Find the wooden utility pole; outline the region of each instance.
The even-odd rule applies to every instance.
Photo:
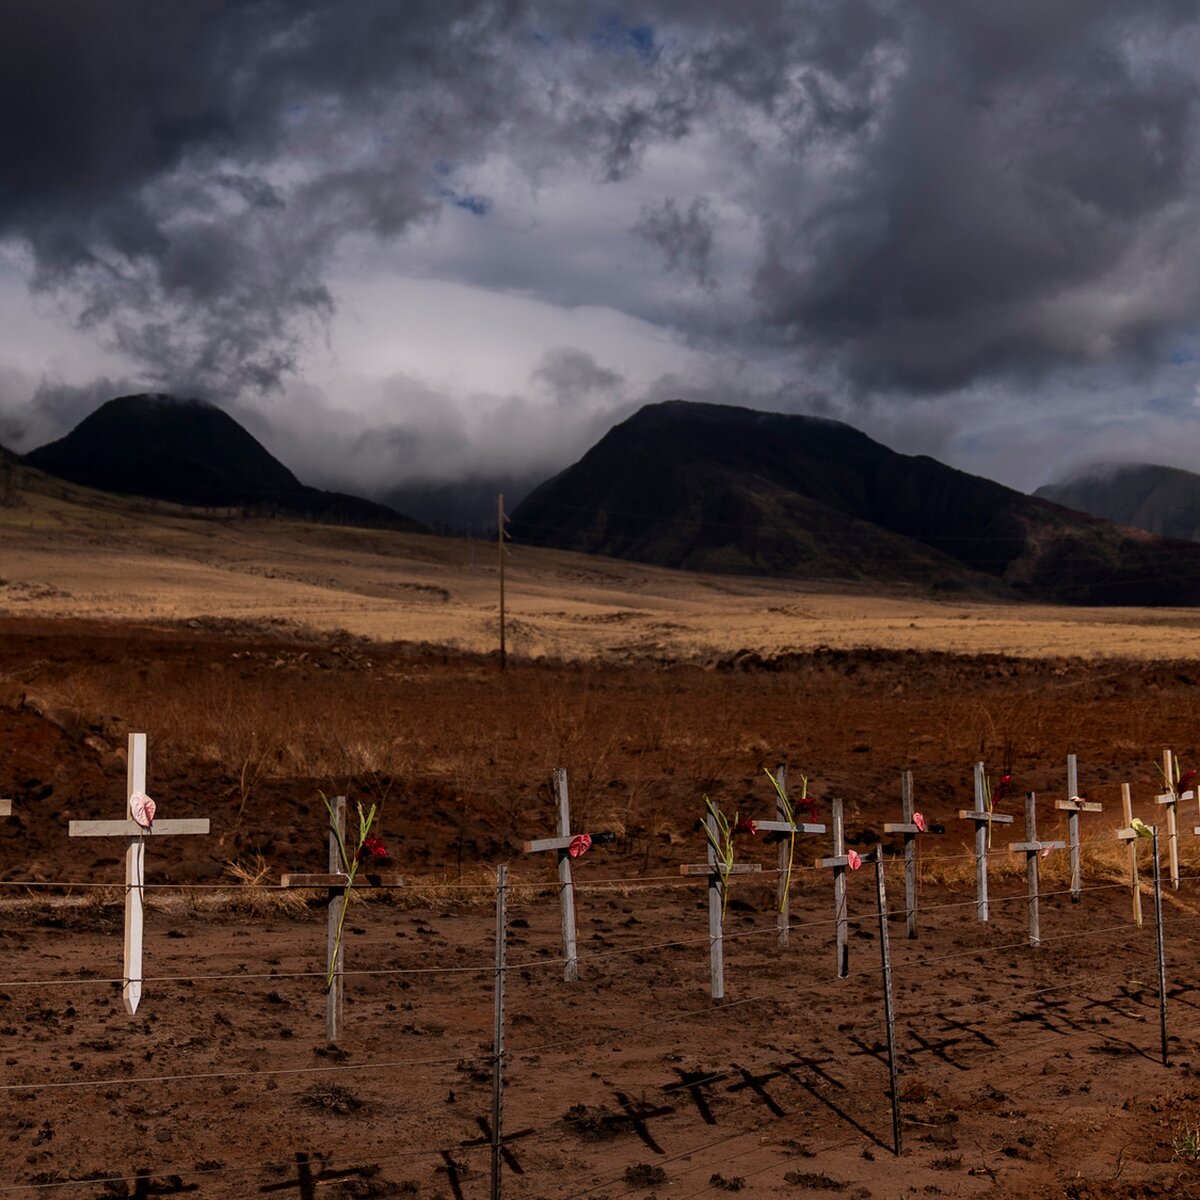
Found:
[[[499,661],[501,670],[506,669],[505,610],[505,515],[503,494],[498,494],[498,552],[499,574]]]

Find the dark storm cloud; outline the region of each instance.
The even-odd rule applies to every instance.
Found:
[[[1179,4],[1041,3],[1029,0],[996,5],[977,0],[928,0],[910,8],[902,33],[889,50],[896,76],[880,94],[864,133],[842,138],[819,200],[787,202],[786,190],[814,182],[809,172],[781,171],[765,219],[768,234],[755,288],[764,318],[778,335],[805,341],[834,357],[853,381],[866,388],[937,389],[955,388],[982,376],[1146,353],[1200,314],[1200,295],[1194,281],[1200,257],[1196,228],[1196,9]]]
[[[80,323],[143,364],[152,379],[193,392],[274,386],[334,311],[327,275],[347,238],[394,240],[455,207],[486,223],[494,219],[493,199],[453,175],[496,154],[537,182],[548,172],[574,172],[599,193],[636,182],[651,150],[701,138],[711,159],[671,192],[644,199],[631,236],[652,242],[667,268],[702,284],[727,311],[707,316],[685,297],[669,319],[657,308],[635,312],[746,353],[784,347],[827,379],[864,393],[932,392],[1068,364],[1137,359],[1200,316],[1195,4],[1176,0],[907,0],[646,0],[644,4],[493,0],[8,0],[0,16],[0,238],[18,239],[32,251],[34,285],[63,299]],[[759,239],[732,274],[739,296],[722,276],[731,221]],[[592,303],[631,304],[603,270],[597,270]],[[546,264],[543,294],[559,295]]]
[[[436,209],[427,184],[433,156],[475,151],[494,117],[499,80],[490,45],[509,20],[505,7],[467,4],[245,0],[84,0],[48,5],[36,0],[12,0],[0,21],[0,234],[22,238],[34,252],[36,286],[70,296],[78,321],[101,331],[164,381],[196,388],[271,383],[292,366],[308,318],[321,323],[333,303],[322,278],[338,239],[354,233],[390,238]]]
[[[634,231],[661,252],[668,269],[680,271],[693,278],[703,287],[712,286],[711,261],[714,238],[714,231],[707,198],[696,197],[685,210],[673,198],[669,197],[656,205],[645,205]]]

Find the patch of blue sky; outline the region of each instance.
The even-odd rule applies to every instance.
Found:
[[[451,188],[445,187],[438,190],[441,199],[478,217],[486,216],[493,207],[493,201],[489,198],[479,194],[459,192]]]
[[[590,40],[597,46],[610,51],[631,51],[643,59],[650,60],[656,56],[658,49],[654,26],[650,24],[629,24],[613,13],[598,21]]]

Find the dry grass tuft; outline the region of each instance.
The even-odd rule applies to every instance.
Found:
[[[297,913],[305,911],[312,899],[319,894],[313,890],[284,889],[278,886],[279,872],[260,854],[256,854],[249,863],[239,860],[225,865],[224,873],[237,881],[242,886],[213,894],[219,906],[227,911],[245,912],[253,915],[284,912]]]

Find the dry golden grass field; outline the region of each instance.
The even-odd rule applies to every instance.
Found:
[[[11,615],[145,621],[175,621],[211,617],[352,634],[378,640],[422,642],[477,654],[497,647],[498,558],[494,543],[229,517],[203,520],[166,504],[134,503],[67,485],[20,493],[22,504],[0,508],[0,611]],[[690,574],[513,545],[506,564],[510,649],[518,656],[533,658],[702,661],[746,650],[768,655],[794,650],[868,647],[1027,657],[1049,656],[1175,658],[1200,652],[1200,614],[1191,609],[1081,608],[934,599],[878,581],[873,587]]]

